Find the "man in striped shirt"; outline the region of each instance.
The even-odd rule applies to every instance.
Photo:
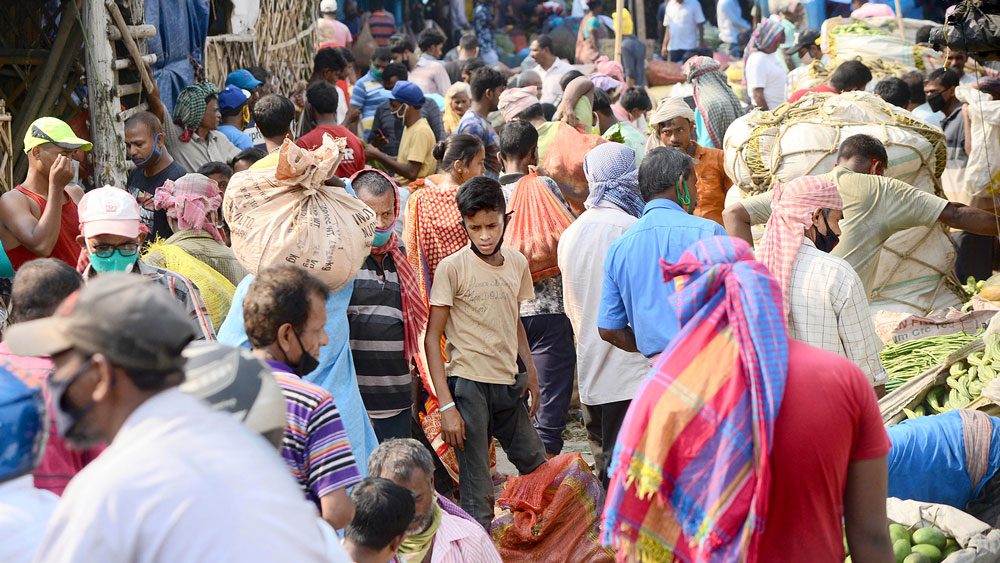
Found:
[[[368,23],[370,31],[378,46],[387,46],[391,37],[396,31],[396,24],[394,16],[384,10],[384,0],[370,0],[369,7],[371,12],[368,19]]]
[[[357,130],[360,121],[361,127],[360,138],[367,139],[372,126],[377,108],[385,101],[389,99],[389,91],[384,88],[383,79],[383,73],[391,61],[392,53],[388,47],[377,47],[371,58],[371,69],[355,83],[350,100],[350,107],[344,123],[345,127],[353,132]],[[372,140],[372,144],[379,146],[383,144]]]
[[[281,454],[309,500],[315,503],[322,517],[335,529],[343,529],[354,517],[354,507],[345,490],[361,480],[340,415],[330,394],[322,388],[301,378],[317,368],[319,349],[330,341],[325,331],[328,287],[298,266],[283,265],[262,270],[250,286],[243,304],[245,329],[255,355],[268,363],[282,389],[286,402],[287,423],[282,444]]]

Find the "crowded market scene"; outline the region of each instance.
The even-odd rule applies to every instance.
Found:
[[[667,562],[1000,563],[1000,0],[49,0],[5,4],[0,15],[0,562],[354,562],[358,563]]]

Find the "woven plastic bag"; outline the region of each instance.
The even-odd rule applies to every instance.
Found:
[[[560,201],[556,198],[534,172],[521,178],[516,184],[509,203],[509,209],[514,213],[507,227],[504,245],[519,250],[527,259],[533,282],[537,282],[558,275],[557,256],[558,242],[566,228],[572,223],[573,217]]]
[[[583,203],[589,194],[589,186],[583,170],[583,161],[586,154],[593,148],[608,141],[597,135],[584,133],[561,121],[555,131],[556,140],[551,146],[543,159],[543,166],[551,178],[556,181],[573,210],[578,214],[584,211]]]
[[[1000,100],[993,100],[990,95],[970,87],[961,86],[956,88],[955,95],[961,101],[966,102],[971,124],[972,148],[965,171],[965,190],[971,196],[983,196],[1000,193]]]
[[[287,139],[281,147],[276,167],[251,169],[235,174],[230,181],[223,202],[224,215],[231,229],[232,248],[237,258],[249,272],[256,275],[260,269],[277,264],[297,264],[320,279],[334,292],[352,280],[371,249],[375,227],[375,214],[370,208],[343,188],[325,185],[326,180],[332,177],[343,156],[346,140],[326,135],[320,147],[312,151],[300,148]]]
[[[171,244],[164,244],[161,240],[149,245],[144,257],[154,253],[161,258],[163,268],[182,275],[190,280],[198,290],[201,298],[208,312],[215,330],[219,330],[229,311],[236,287],[227,279],[215,270],[203,262],[195,258],[178,246]]]

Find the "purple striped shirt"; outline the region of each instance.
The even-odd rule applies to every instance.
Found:
[[[266,360],[281,388],[286,402],[286,417],[287,421],[282,444],[281,455],[304,491],[306,497],[320,507],[319,499],[338,489],[349,487],[361,481],[346,432],[332,397],[326,390],[295,375],[287,365],[273,360]]]

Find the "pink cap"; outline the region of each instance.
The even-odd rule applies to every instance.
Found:
[[[86,193],[78,204],[79,216],[83,236],[88,239],[103,235],[116,235],[134,239],[138,237],[141,223],[139,206],[134,197],[126,191],[117,187],[107,185]]]

